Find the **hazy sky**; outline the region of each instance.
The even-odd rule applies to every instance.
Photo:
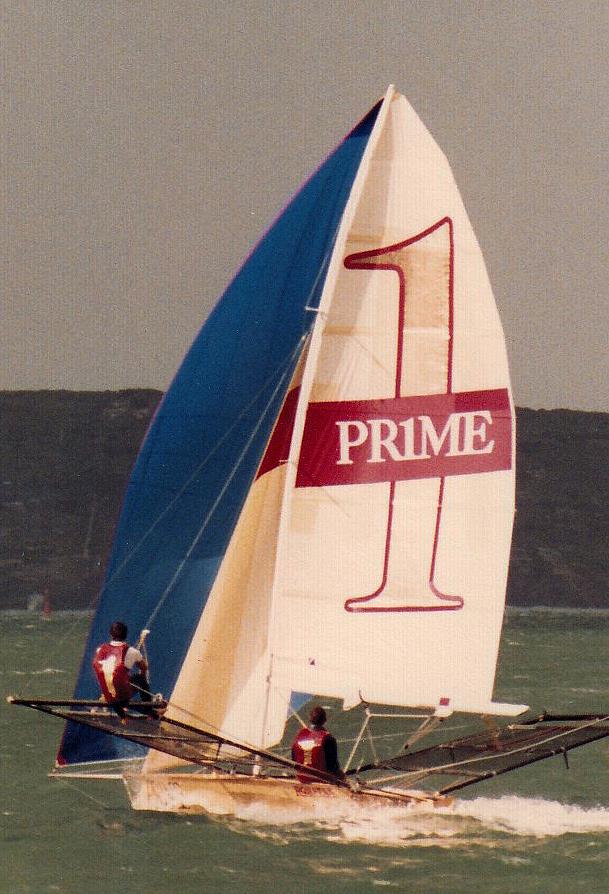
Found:
[[[484,253],[506,334],[517,405],[609,410],[609,291],[608,282],[609,2],[582,0],[324,0],[236,2],[213,0],[2,0],[6,94],[2,126],[5,267],[0,375],[1,389],[166,387],[207,313],[246,255],[301,182],[392,82],[407,96],[448,156]]]

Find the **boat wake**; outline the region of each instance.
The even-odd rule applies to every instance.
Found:
[[[271,809],[262,805],[250,805],[236,815],[241,831],[263,837],[276,837],[281,826],[281,835],[289,838],[293,831],[301,837],[307,826],[312,834],[322,831],[333,841],[354,842],[397,847],[447,847],[480,845],[494,846],[499,836],[504,842],[506,836],[529,837],[540,839],[576,834],[609,833],[609,806],[588,808],[537,798],[506,796],[498,798],[482,798],[455,801],[450,807],[430,808],[425,806],[395,807],[324,805],[323,810],[311,806],[310,812]]]
[[[538,798],[528,798],[513,796],[506,796],[499,798],[478,798],[471,801],[457,801],[452,810],[460,816],[476,819],[488,828],[513,834],[537,837],[558,836],[568,834],[585,834],[609,832],[609,808],[601,806],[590,808]]]

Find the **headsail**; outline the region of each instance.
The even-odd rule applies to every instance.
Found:
[[[289,467],[293,427],[302,377],[308,362],[308,347],[294,374],[256,477],[248,495],[172,695],[167,716],[183,722],[204,723],[229,735],[259,746],[279,741],[283,730],[292,690],[289,684],[280,691],[274,689],[273,713],[269,715],[269,641],[280,526],[286,491],[286,474]],[[353,187],[338,227],[332,253],[320,279],[320,295],[327,280],[327,270],[334,264],[353,202]],[[362,156],[354,183],[361,181],[379,128],[376,122]],[[152,752],[147,759],[146,770],[156,770],[172,762]]]
[[[166,693],[171,692],[208,594],[213,585],[311,327],[343,211],[378,112],[376,105],[301,189],[251,255],[206,322],[158,410],[141,451],[129,485],[99,606],[91,629],[74,697],[87,699],[98,695],[90,664],[95,646],[106,638],[110,623],[118,617],[124,620],[135,637],[143,627],[151,627],[148,643],[153,687]],[[108,759],[133,753],[133,745],[68,723],[58,758],[61,763]]]

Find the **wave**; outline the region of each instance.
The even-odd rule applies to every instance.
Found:
[[[492,830],[540,838],[570,834],[587,834],[609,832],[609,808],[601,806],[585,808],[579,805],[569,804],[538,798],[527,798],[507,795],[500,798],[478,798],[471,801],[457,801],[452,809],[460,815],[476,819]]]
[[[13,676],[38,676],[43,675],[66,674],[67,670],[51,667],[46,667],[46,668],[35,670],[26,670],[12,669],[8,671],[0,671],[0,675]]]
[[[323,809],[312,806],[309,812],[282,810],[254,804],[242,809],[230,823],[234,829],[265,838],[289,838],[295,833],[300,837],[323,832],[331,841],[354,842],[396,847],[469,847],[476,845],[491,847],[510,836],[544,839],[567,835],[609,833],[609,807],[586,807],[538,798],[507,796],[496,798],[483,797],[470,800],[456,800],[451,806],[435,808],[419,805],[410,807],[345,805],[324,804]]]
[[[583,606],[579,605],[567,606],[562,606],[538,604],[529,606],[515,605],[506,605],[505,612],[507,618],[514,618],[538,615],[575,616],[609,618],[609,608],[594,606]],[[90,607],[77,607],[71,608],[54,609],[51,617],[93,617],[95,610]],[[0,616],[32,618],[38,618],[42,615],[39,610],[32,611],[25,608],[0,608]]]

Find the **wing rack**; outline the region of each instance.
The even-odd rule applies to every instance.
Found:
[[[7,700],[12,704],[33,708],[47,714],[95,728],[101,731],[165,753],[200,766],[215,767],[224,764],[241,767],[258,764],[268,769],[280,769],[294,775],[301,765],[277,754],[226,738],[214,732],[201,729],[166,717],[154,718],[145,714],[146,706],[139,712],[137,703],[131,704],[126,725],[122,724],[118,715],[98,701],[22,699],[10,696]],[[341,786],[346,784],[327,773],[307,767],[307,774],[318,776],[319,780]]]
[[[401,775],[415,777],[418,781],[433,775],[457,776],[461,779],[440,789],[438,794],[445,794],[559,754],[566,757],[569,750],[609,736],[609,715],[599,713],[582,715],[555,715],[545,714],[530,720],[491,729],[439,744],[350,770],[349,774],[360,774],[369,771],[387,770]]]

